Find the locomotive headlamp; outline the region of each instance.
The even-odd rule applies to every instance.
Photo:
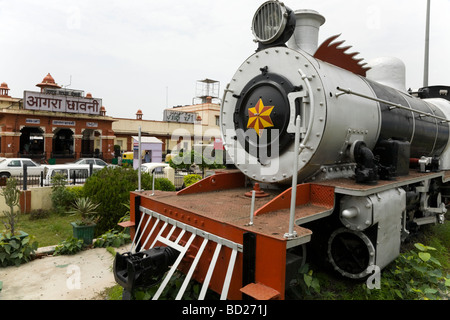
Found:
[[[278,1],[267,1],[259,7],[253,18],[252,30],[257,42],[266,47],[283,44],[287,42],[294,32],[296,22],[294,13],[282,3]]]

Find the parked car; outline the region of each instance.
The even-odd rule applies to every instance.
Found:
[[[0,178],[8,178],[12,176],[18,176],[23,175],[23,171],[24,165],[27,165],[27,175],[39,175],[44,171],[44,167],[38,164],[32,160],[28,158],[2,158],[0,161]]]
[[[142,163],[141,166],[141,172],[152,174],[152,171],[155,170],[155,173],[163,173],[163,169],[170,166],[166,163]]]
[[[106,166],[110,165],[103,160],[98,158],[81,158],[74,162],[74,164],[86,164],[88,165],[92,163],[92,164],[100,166]]]
[[[66,178],[68,183],[72,183],[72,182],[75,177],[76,183],[84,183],[87,178],[89,177],[89,173],[90,165],[70,164],[62,164],[60,165],[47,165],[43,166],[44,168],[44,185],[46,186],[51,185],[51,181],[53,176],[58,173],[64,175]],[[95,172],[103,169],[105,166],[93,165],[93,171]]]
[[[155,178],[166,178],[173,183],[175,187],[181,187],[183,183],[183,178],[176,174],[175,175],[175,171],[169,164],[165,163],[144,163],[142,164],[141,165],[141,172],[143,173],[147,173],[151,175],[154,175]]]

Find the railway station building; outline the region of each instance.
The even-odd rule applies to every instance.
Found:
[[[0,157],[24,157],[33,159],[37,162],[41,162],[45,159],[51,163],[61,163],[72,162],[81,157],[99,157],[110,163],[116,156],[114,149],[119,147],[122,152],[134,150],[134,137],[138,136],[139,126],[143,137],[152,137],[161,140],[163,154],[167,154],[180,143],[193,145],[195,141],[208,144],[220,137],[219,126],[220,105],[212,102],[212,97],[203,97],[200,103],[187,106],[179,106],[165,110],[162,121],[145,119],[141,109],[129,118],[116,118],[106,115],[106,109],[102,103],[102,99],[80,90],[61,88],[49,72],[40,83],[36,84],[37,89],[33,91],[24,91],[24,97],[10,97],[8,84],[4,82],[0,84]]]
[[[114,135],[112,128],[113,118],[106,116],[106,111],[102,104],[102,100],[80,90],[62,89],[49,73],[42,81],[36,85],[41,90],[31,91],[24,91],[24,98],[14,98],[9,95],[9,89],[7,83],[2,83],[0,93],[0,157],[28,157],[38,161],[44,159],[54,159],[55,163],[69,162],[81,157],[101,156],[107,159],[113,157]]]
[[[168,154],[173,150],[177,148],[191,148],[196,144],[208,145],[213,143],[220,138],[220,130],[219,126],[220,112],[220,105],[213,102],[211,97],[207,97],[204,102],[197,104],[185,106],[178,106],[164,110],[163,121],[151,120],[146,120],[141,109],[137,110],[136,114],[134,119],[122,118],[116,118],[112,125],[113,130],[116,137],[115,144],[120,146],[121,150],[128,151],[133,151],[133,137],[137,136],[141,127],[141,136],[146,137],[154,137],[158,139],[162,142],[162,146],[163,154]]]

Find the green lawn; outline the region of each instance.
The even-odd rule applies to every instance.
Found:
[[[72,227],[70,223],[79,219],[79,217],[72,215],[59,215],[51,213],[49,217],[42,219],[34,220],[30,220],[30,215],[26,214],[20,216],[18,225],[15,229],[23,231],[35,237],[39,247],[44,247],[58,244],[62,241],[73,235]]]

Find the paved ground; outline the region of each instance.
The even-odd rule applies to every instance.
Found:
[[[0,268],[0,280],[2,283],[2,288],[0,292],[0,300],[93,300],[104,299],[98,295],[106,289],[116,284],[112,270],[113,261],[114,261],[113,255],[104,248],[96,248],[83,251],[72,256],[47,256],[16,267]],[[130,244],[115,250],[119,252],[123,252],[128,251]]]

